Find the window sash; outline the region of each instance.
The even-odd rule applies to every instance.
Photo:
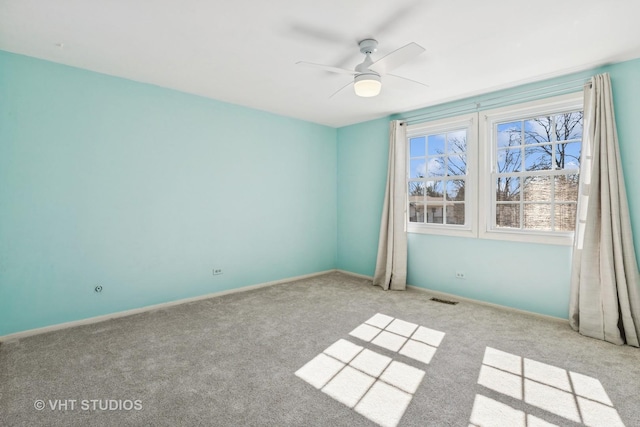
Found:
[[[460,116],[408,126],[407,131],[407,153],[406,157],[408,163],[406,184],[407,198],[407,232],[463,236],[477,236],[477,112]],[[420,137],[424,137],[426,143],[429,136],[451,134],[461,130],[466,130],[466,151],[462,152],[449,150],[445,142],[443,153],[428,152],[428,145],[425,145],[424,155],[411,156],[411,140]],[[442,175],[436,176],[430,175],[426,169],[423,177],[415,176],[411,170],[411,161],[422,160],[426,162],[435,159],[439,159],[443,162]],[[466,170],[463,175],[451,173],[449,166],[453,158],[465,155]],[[464,200],[455,199],[451,200],[447,194],[450,186],[461,185],[460,180],[464,186]],[[426,188],[427,184],[437,182],[441,185],[442,195],[430,200]],[[411,184],[424,186],[423,194],[417,196],[411,194],[410,189]],[[464,224],[454,223],[461,218],[464,218]],[[423,222],[414,222],[410,220],[412,216]],[[448,218],[453,223],[448,223]],[[421,203],[418,197],[422,197]],[[463,212],[459,212],[462,206]]]
[[[561,169],[555,169],[557,147],[561,144],[581,142],[583,140],[576,138],[558,141],[555,135],[556,115],[583,110],[583,93],[577,93],[528,103],[481,112],[480,129],[482,153],[484,161],[480,165],[481,170],[479,220],[479,236],[483,238],[568,245],[572,242],[573,230],[559,230],[557,225],[562,226],[562,221],[556,217],[559,209],[571,209],[576,200],[560,200],[556,196],[555,180],[559,177],[568,177],[578,175],[579,170],[578,166]],[[498,135],[498,125],[511,122],[525,122],[541,116],[554,116],[551,141],[528,144],[523,140],[512,149],[520,149],[522,155],[518,171],[498,172],[499,151],[510,147],[499,146]],[[552,181],[550,195],[547,200],[525,200],[523,181],[527,178],[548,177]],[[526,149],[551,144],[550,169],[526,170]],[[540,212],[548,206],[551,214],[549,229],[535,229],[535,222],[530,222],[534,227],[525,228],[525,219],[527,206],[540,206]],[[520,178],[518,201],[497,200],[497,186],[498,178],[509,178]],[[518,228],[499,227],[497,216],[501,206],[507,206],[511,203],[518,207]]]

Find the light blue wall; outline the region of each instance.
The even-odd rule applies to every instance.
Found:
[[[0,335],[280,279],[335,268],[337,221],[336,190],[336,133],[335,129],[26,57],[0,52]],[[224,275],[212,277],[213,267],[223,268]],[[92,291],[99,283],[104,289],[100,295]]]
[[[378,235],[387,166],[388,134],[388,121],[392,118],[401,118],[445,109],[450,112],[474,102],[487,103],[497,97],[508,99],[509,95],[542,87],[560,84],[606,71],[611,74],[613,85],[621,152],[629,199],[636,247],[640,249],[640,169],[637,165],[640,160],[640,129],[637,124],[640,113],[640,60],[634,60],[552,80],[472,98],[343,128],[338,130],[338,233],[338,265],[341,269],[365,275],[374,275]],[[563,318],[568,318],[569,287],[571,247],[416,234],[409,234],[408,284]],[[466,280],[454,279],[455,271],[465,271]]]
[[[640,126],[640,59],[612,65],[604,69],[611,74],[617,128],[622,162],[630,208],[632,226],[634,234],[634,240],[638,262],[640,263]]]
[[[0,335],[334,268],[372,276],[374,270],[387,164],[388,118],[335,129],[0,51]],[[567,317],[570,248],[564,247],[413,234],[409,236],[409,280],[411,284],[555,316]],[[607,71],[612,74],[619,135],[636,244],[640,248],[640,132],[636,124],[640,109],[640,59],[578,75]],[[468,278],[462,281],[452,278],[455,270],[464,270]],[[224,275],[212,277],[211,268],[224,268]],[[576,78],[570,75],[538,86]],[[98,283],[105,288],[100,295],[92,291]],[[480,102],[497,94],[488,94],[471,100]],[[521,89],[499,92],[506,95]],[[504,265],[515,257],[520,261]]]
[[[339,129],[338,158],[338,268],[361,274],[372,275],[375,264],[384,191],[388,158],[388,145],[389,123],[388,119],[381,119]]]

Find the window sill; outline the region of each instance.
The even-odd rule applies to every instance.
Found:
[[[545,233],[536,233],[524,231],[496,230],[481,232],[479,236],[475,231],[469,228],[459,227],[416,224],[407,224],[407,233],[458,237],[477,238],[492,240],[497,240],[538,244],[542,244],[562,246],[569,246],[573,245],[574,233],[559,234]]]
[[[566,246],[570,246],[573,244],[574,234],[573,232],[560,234],[556,233],[537,233],[524,231],[498,230],[492,230],[481,232],[479,237],[483,239],[498,240],[519,242],[540,244],[544,244]]]
[[[462,237],[478,237],[476,232],[472,228],[461,226],[441,226],[428,224],[409,223],[407,226],[407,233],[427,234]]]

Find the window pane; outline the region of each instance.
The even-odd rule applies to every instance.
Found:
[[[578,174],[573,174],[569,175],[555,176],[555,199],[558,201],[577,201],[578,197],[578,193],[579,183]]]
[[[568,203],[566,204],[557,204],[555,207],[555,231],[575,231],[576,209],[576,203]]]
[[[465,203],[456,203],[447,205],[446,214],[446,220],[447,224],[464,225],[465,223]]]
[[[443,181],[426,181],[426,192],[428,197],[428,201],[436,201],[442,203],[443,199],[444,189],[443,187],[444,185]]]
[[[525,201],[551,201],[551,176],[537,176],[535,177],[524,177],[523,195]]]
[[[425,184],[424,182],[416,181],[411,181],[413,182],[409,182],[409,187],[408,189],[409,193],[409,197],[422,196],[426,195],[425,194]]]
[[[546,204],[530,203],[524,205],[524,228],[531,230],[551,230],[551,204]]]
[[[467,164],[467,157],[464,155],[452,155],[448,157],[447,176],[462,176],[466,175],[467,167],[466,162]]]
[[[497,125],[497,147],[509,147],[518,146],[522,145],[521,137],[522,123],[523,122],[520,121],[516,122],[502,123]]]
[[[525,144],[532,144],[552,141],[553,123],[551,116],[545,116],[525,121]]]
[[[573,113],[558,114],[556,117],[556,137],[557,141],[561,141],[577,139],[582,139],[583,126],[582,128],[583,120],[583,112],[571,112]]]
[[[416,157],[425,156],[426,150],[426,138],[423,136],[419,137],[413,138],[410,139],[410,157]]]
[[[525,167],[527,171],[538,170],[550,170],[552,167],[552,145],[544,145],[540,146],[529,147],[525,149]]]
[[[520,178],[516,177],[497,177],[496,194],[496,201],[520,201]]]
[[[447,134],[447,154],[462,153],[466,152],[466,130],[459,130],[461,131],[451,132]]]
[[[580,161],[580,156],[582,144],[578,142],[574,143],[570,143],[558,144],[556,147],[556,169],[579,169]]]
[[[432,205],[428,205],[426,212],[427,223],[439,224],[443,224],[443,208],[442,204],[438,206]]]
[[[429,158],[426,169],[427,176],[430,177],[440,176],[444,176],[446,171],[445,166],[445,161],[443,157],[435,157],[433,158]]]
[[[465,201],[465,180],[449,180],[446,185],[446,196],[447,200],[461,201]]]
[[[419,203],[411,202],[409,205],[409,222],[424,222],[424,217],[425,207],[424,203]]]
[[[422,178],[426,176],[426,158],[416,159],[410,161],[410,178]]]
[[[428,135],[428,143],[427,145],[428,149],[428,155],[444,154],[445,146],[445,135],[441,134],[436,135]]]
[[[518,204],[500,204],[496,206],[496,226],[499,228],[520,228],[519,207],[521,206]]]
[[[498,168],[497,172],[503,173],[516,172],[521,170],[521,151],[520,147],[515,149],[504,149],[498,150],[497,157],[498,162],[497,166]]]

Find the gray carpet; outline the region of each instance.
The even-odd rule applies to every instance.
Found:
[[[0,426],[108,426],[142,425],[265,426],[376,426],[374,422],[296,376],[295,372],[341,338],[407,365],[426,372],[398,425],[403,426],[469,426],[477,394],[506,406],[512,412],[523,413],[559,426],[582,426],[541,406],[504,393],[500,388],[477,384],[487,347],[571,372],[598,379],[625,426],[640,426],[640,350],[617,346],[578,335],[565,323],[465,302],[452,306],[430,301],[430,294],[414,290],[403,292],[385,292],[364,280],[335,272],[309,279],[238,293],[100,323],[39,335],[0,345]],[[446,333],[428,364],[348,335],[377,312]],[[138,400],[141,409],[100,409],[109,399],[119,404]],[[67,400],[67,410],[51,409],[49,400]],[[47,406],[38,412],[33,404],[40,398]],[[495,425],[510,424],[496,416]],[[71,410],[69,401],[76,400],[76,407]],[[83,399],[90,408],[80,408]]]

